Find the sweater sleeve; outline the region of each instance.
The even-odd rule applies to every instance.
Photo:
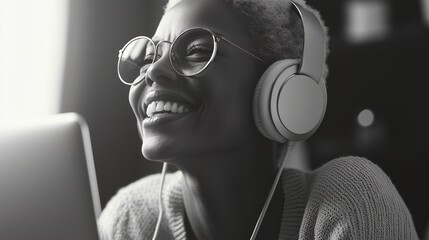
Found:
[[[404,239],[411,240],[418,239],[410,213],[396,189],[390,180],[380,168],[366,159],[355,157],[345,157],[331,161],[312,173],[308,177],[308,202],[304,214],[300,232],[300,240],[335,240],[349,239],[354,240],[382,240],[386,239],[393,240],[400,240]]]
[[[100,238],[102,240],[148,240],[152,238],[158,215],[158,195],[160,183],[160,174],[157,174],[146,177],[123,188],[110,200],[104,209],[98,220],[98,226]],[[168,229],[161,229],[162,235],[165,235],[169,233]],[[170,239],[170,236],[159,236],[163,239]]]

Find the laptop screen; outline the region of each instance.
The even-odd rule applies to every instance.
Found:
[[[24,240],[29,239],[43,239],[48,240],[67,239],[94,240],[98,239],[96,222],[101,210],[96,179],[88,128],[83,118],[76,114],[70,113],[35,120],[35,119],[12,124],[8,124],[0,126],[0,239]]]

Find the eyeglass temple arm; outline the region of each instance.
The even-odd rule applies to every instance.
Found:
[[[245,52],[255,58],[267,65],[269,65],[269,63],[268,63],[262,59],[257,56],[246,50],[234,43],[222,36],[216,36],[217,39],[221,39],[232,45],[237,48]]]

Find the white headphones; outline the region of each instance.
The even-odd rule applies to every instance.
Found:
[[[296,3],[291,1],[302,21],[304,30],[304,47],[302,61],[295,59],[286,59],[275,62],[263,73],[256,87],[254,96],[253,107],[254,117],[256,125],[261,133],[266,137],[272,140],[283,143],[288,140],[295,141],[299,141],[304,140],[311,136],[318,128],[325,114],[327,102],[327,97],[325,81],[322,76],[325,58],[325,37],[321,24],[313,13]]]

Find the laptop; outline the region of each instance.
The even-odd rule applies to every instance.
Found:
[[[96,221],[100,213],[101,209],[88,127],[83,118],[74,113],[53,115],[49,117],[0,125],[0,239],[11,240],[99,240]]]

